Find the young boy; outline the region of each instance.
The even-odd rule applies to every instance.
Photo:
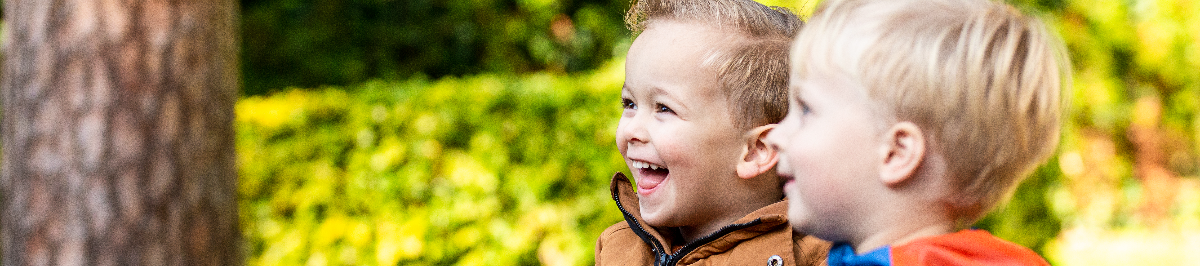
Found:
[[[984,0],[830,0],[823,3],[798,37],[791,53],[791,111],[766,140],[780,152],[779,173],[786,181],[789,221],[795,229],[836,243],[827,258],[830,265],[1044,265],[1048,264],[1031,250],[995,237],[982,230],[963,230],[1009,196],[1019,181],[1050,156],[1058,142],[1062,85],[1067,78],[1064,49],[1037,20],[1022,15],[1009,6]]]
[[[829,243],[794,232],[788,225],[780,178],[773,173],[778,154],[763,142],[763,138],[786,113],[787,53],[791,40],[801,24],[796,16],[782,9],[772,9],[749,0],[647,0],[636,2],[627,14],[627,23],[637,36],[627,54],[625,83],[622,89],[623,112],[616,133],[616,143],[632,174],[636,187],[621,173],[615,174],[610,190],[626,220],[606,229],[597,241],[596,265],[687,265],[692,264],[815,265],[824,259]]]

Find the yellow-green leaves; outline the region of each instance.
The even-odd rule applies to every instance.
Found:
[[[620,109],[617,104],[623,68],[614,62],[600,72],[575,77],[540,74],[521,76],[485,75],[429,81],[420,78],[399,82],[374,81],[348,88],[300,90],[244,99],[237,104],[238,150],[241,179],[239,185],[241,212],[250,265],[584,265],[590,263],[594,241],[602,229],[622,219],[605,192],[612,174],[625,168],[611,140]]]

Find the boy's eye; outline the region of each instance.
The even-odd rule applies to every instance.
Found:
[[[623,109],[636,109],[637,105],[633,103],[633,101],[627,98],[622,98],[621,103]]]
[[[795,105],[795,109],[797,109],[799,115],[805,115],[811,112],[811,109],[804,101],[797,99],[794,100]]]
[[[662,104],[657,104],[656,109],[657,112],[662,113],[673,113],[673,110],[666,106]]]

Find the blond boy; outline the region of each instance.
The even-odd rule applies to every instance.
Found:
[[[1037,20],[1023,15],[1007,5],[983,0],[830,0],[822,4],[797,39],[791,53],[791,110],[766,141],[780,151],[779,174],[785,178],[791,224],[798,230],[836,243],[829,254],[829,265],[989,265],[1043,265],[1047,262],[1030,250],[978,230],[962,230],[1009,196],[1017,184],[1054,151],[1059,135],[1060,91],[1067,76],[1062,46]]]
[[[622,89],[622,113],[616,133],[616,143],[630,170],[636,187],[621,172],[614,176],[611,191],[626,220],[606,229],[597,241],[596,265],[687,265],[691,264],[738,265],[814,265],[824,259],[828,243],[795,232],[788,226],[780,179],[772,171],[777,161],[777,153],[762,140],[786,112],[787,54],[791,40],[802,22],[786,10],[770,8],[749,0],[703,0],[683,1],[650,0],[636,2],[627,14],[627,23],[637,36],[627,54],[625,83]]]

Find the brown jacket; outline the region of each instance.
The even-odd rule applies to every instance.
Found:
[[[652,265],[656,266],[679,265],[754,265],[758,266],[793,265],[825,265],[826,256],[830,246],[828,242],[793,231],[787,220],[787,203],[786,199],[753,212],[712,234],[679,246],[664,236],[667,230],[646,226],[640,215],[638,199],[630,181],[621,173],[617,173],[614,177],[610,188],[614,199],[626,220],[609,227],[602,233],[597,242],[595,265]]]

